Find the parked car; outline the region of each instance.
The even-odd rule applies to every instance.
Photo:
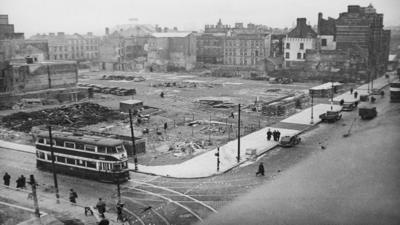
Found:
[[[328,122],[332,123],[337,121],[341,119],[342,117],[342,113],[341,115],[340,111],[328,111],[325,113],[320,115],[319,117],[322,121],[323,122]]]
[[[290,136],[286,135],[286,136],[281,137],[279,142],[279,146],[284,147],[291,147],[300,143],[301,142],[301,138],[296,135]]]
[[[353,102],[347,102],[343,103],[342,107],[342,111],[352,111],[356,108],[356,104]]]

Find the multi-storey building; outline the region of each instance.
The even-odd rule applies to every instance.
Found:
[[[361,7],[358,5],[349,5],[347,12],[340,13],[339,17],[336,21],[336,44],[338,50],[351,50],[359,55],[366,64],[372,74],[374,75],[378,72],[383,72],[386,67],[388,58],[388,48],[390,41],[390,32],[383,29],[383,14],[377,13],[375,8],[371,5],[365,7]]]
[[[168,32],[166,33],[153,33],[151,38],[149,38],[148,45],[147,63],[151,71],[156,67],[166,67],[165,70],[170,70],[181,69],[190,70],[195,67],[196,59],[196,38],[193,32]]]
[[[16,33],[14,30],[14,26],[13,24],[9,24],[8,15],[0,15],[0,40],[9,39],[23,39],[24,37],[24,33]]]
[[[224,43],[226,34],[224,33],[203,33],[196,36],[196,41],[197,47],[196,56],[197,62],[200,62],[214,64],[222,64],[224,60]]]
[[[271,36],[268,34],[251,34],[239,33],[237,34],[232,34],[226,37],[224,43],[224,64],[226,65],[247,66],[254,67],[263,63],[266,58],[269,57],[270,51]]]
[[[68,35],[62,32],[58,32],[56,36],[54,33],[49,33],[49,35],[42,35],[38,34],[30,38],[30,40],[43,40],[48,42],[49,53],[48,54],[50,60],[65,60],[88,61],[97,61],[99,54],[99,46],[100,38],[90,33],[86,35],[82,35],[78,34]]]
[[[285,63],[284,65],[286,68],[301,65],[301,63],[305,61],[306,55],[306,51],[316,49],[317,45],[317,34],[311,27],[311,26],[306,24],[306,18],[297,18],[297,24],[295,28],[291,30],[283,40],[284,48],[284,59]]]

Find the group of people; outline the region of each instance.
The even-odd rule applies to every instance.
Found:
[[[21,175],[16,181],[16,188],[26,188],[26,177],[23,175]],[[4,185],[9,186],[10,186],[11,176],[12,175],[9,175],[6,171],[3,177],[3,181]]]
[[[272,133],[270,129],[268,129],[267,134],[267,140],[270,141],[272,136],[274,141],[279,141],[280,137],[281,134],[279,130],[274,130]]]

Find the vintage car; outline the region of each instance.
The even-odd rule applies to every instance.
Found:
[[[301,139],[301,138],[297,136],[299,135],[295,135],[291,136],[288,135],[281,137],[279,142],[279,146],[284,147],[291,147],[300,143]]]
[[[322,122],[328,122],[332,123],[337,121],[341,119],[342,117],[342,113],[341,115],[340,111],[328,111],[325,113],[320,115],[319,118],[320,118]]]
[[[342,111],[353,111],[356,107],[356,106],[355,102],[347,102],[343,103],[342,107]]]

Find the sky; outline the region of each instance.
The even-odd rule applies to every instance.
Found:
[[[262,24],[272,27],[292,27],[295,23],[297,17],[306,17],[312,26],[316,24],[318,12],[322,12],[325,18],[330,17],[337,18],[340,12],[347,12],[347,5],[355,4],[366,6],[372,2],[378,13],[384,13],[384,26],[400,25],[400,0],[35,0],[0,0],[0,14],[9,14],[9,23],[14,24],[15,32],[24,32],[26,37],[39,33],[59,32],[74,33],[83,33],[92,32],[99,35],[104,34],[105,27],[112,27],[116,25],[132,23],[129,18],[138,18],[135,23],[148,24],[172,27],[176,26],[180,30],[202,30],[205,24],[215,24],[221,18],[223,23],[232,25],[236,22]]]

